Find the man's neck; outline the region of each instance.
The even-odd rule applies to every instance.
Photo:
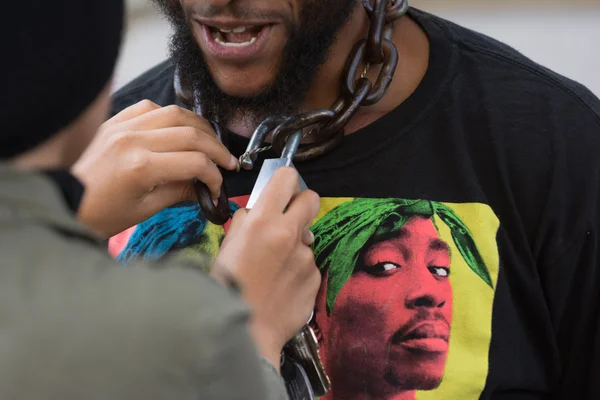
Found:
[[[65,154],[65,149],[67,145],[69,137],[65,133],[56,135],[40,145],[33,149],[21,154],[9,161],[16,168],[29,171],[42,170],[65,169],[70,165],[66,159]]]
[[[399,60],[392,82],[385,96],[375,105],[361,108],[357,114],[350,120],[345,129],[346,134],[352,133],[368,125],[397,107],[414,92],[425,75],[429,62],[429,39],[425,33],[415,21],[406,16],[395,22],[392,40],[398,50]],[[316,76],[313,84],[307,95],[301,111],[307,111],[325,108],[330,108],[340,95],[341,91],[340,83],[346,62],[355,44],[367,36],[369,28],[369,19],[363,7],[358,7],[350,19],[338,34],[338,38],[330,50],[328,59],[322,66]],[[251,136],[254,127],[243,121],[235,121],[228,127],[234,132],[247,137]],[[373,65],[365,76],[373,83],[377,80],[380,69],[378,65]]]

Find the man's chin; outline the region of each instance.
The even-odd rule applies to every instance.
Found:
[[[414,369],[400,369],[390,368],[385,375],[385,379],[391,386],[405,390],[418,390],[425,391],[437,389],[443,381],[443,374],[437,371],[427,370],[412,368]]]
[[[265,92],[267,84],[263,86],[253,85],[255,84],[243,86],[234,83],[226,82],[224,83],[218,83],[218,86],[222,93],[232,98],[242,101],[258,97]]]
[[[269,87],[273,85],[276,77],[276,72],[272,73],[268,73],[267,71],[254,68],[239,70],[235,68],[221,67],[209,65],[210,71],[217,86],[222,93],[228,96],[241,99],[248,98],[255,98],[268,91]]]

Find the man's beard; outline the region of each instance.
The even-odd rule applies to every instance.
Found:
[[[337,34],[346,23],[358,4],[356,0],[306,0],[302,8],[299,23],[287,24],[291,31],[287,43],[282,52],[277,75],[272,82],[259,93],[248,97],[239,97],[228,95],[221,90],[212,75],[178,1],[162,0],[155,0],[170,19],[174,29],[170,47],[170,54],[181,75],[182,81],[188,88],[195,89],[205,117],[218,121],[225,126],[234,120],[241,120],[255,126],[267,117],[293,114],[298,112],[308,92],[321,65],[326,61]],[[235,15],[235,2],[230,10]]]

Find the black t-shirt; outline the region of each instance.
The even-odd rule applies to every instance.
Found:
[[[331,399],[569,399],[600,399],[600,101],[584,87],[538,65],[502,43],[412,8],[408,14],[423,27],[431,42],[430,64],[423,80],[414,93],[397,108],[370,125],[346,137],[340,147],[324,157],[296,165],[308,186],[322,196],[322,211],[313,227],[315,257],[324,277],[315,312],[314,327],[321,343],[321,354],[332,381]],[[112,240],[111,249],[123,263],[134,257],[158,258],[172,251],[216,253],[224,230],[198,218],[196,204],[183,204],[163,212]],[[115,112],[146,98],[161,105],[178,104],[173,87],[173,67],[169,60],[146,73],[115,94]],[[225,179],[233,208],[244,206],[258,172],[227,173]],[[229,140],[234,155],[242,154],[249,140],[232,134]]]

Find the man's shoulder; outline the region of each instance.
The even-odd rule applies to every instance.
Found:
[[[437,24],[456,48],[459,54],[457,74],[462,75],[474,90],[493,95],[497,106],[509,105],[514,102],[526,104],[530,103],[532,107],[538,106],[545,102],[551,103],[556,107],[553,111],[565,113],[565,117],[575,115],[600,125],[600,100],[584,85],[534,61],[509,45],[491,37],[435,16],[428,15],[432,22]]]
[[[140,101],[146,99],[150,100],[159,105],[164,106],[174,103],[175,98],[174,85],[174,78],[175,66],[171,60],[167,59],[148,70],[118,90],[113,95],[113,114],[117,113],[123,109]]]

